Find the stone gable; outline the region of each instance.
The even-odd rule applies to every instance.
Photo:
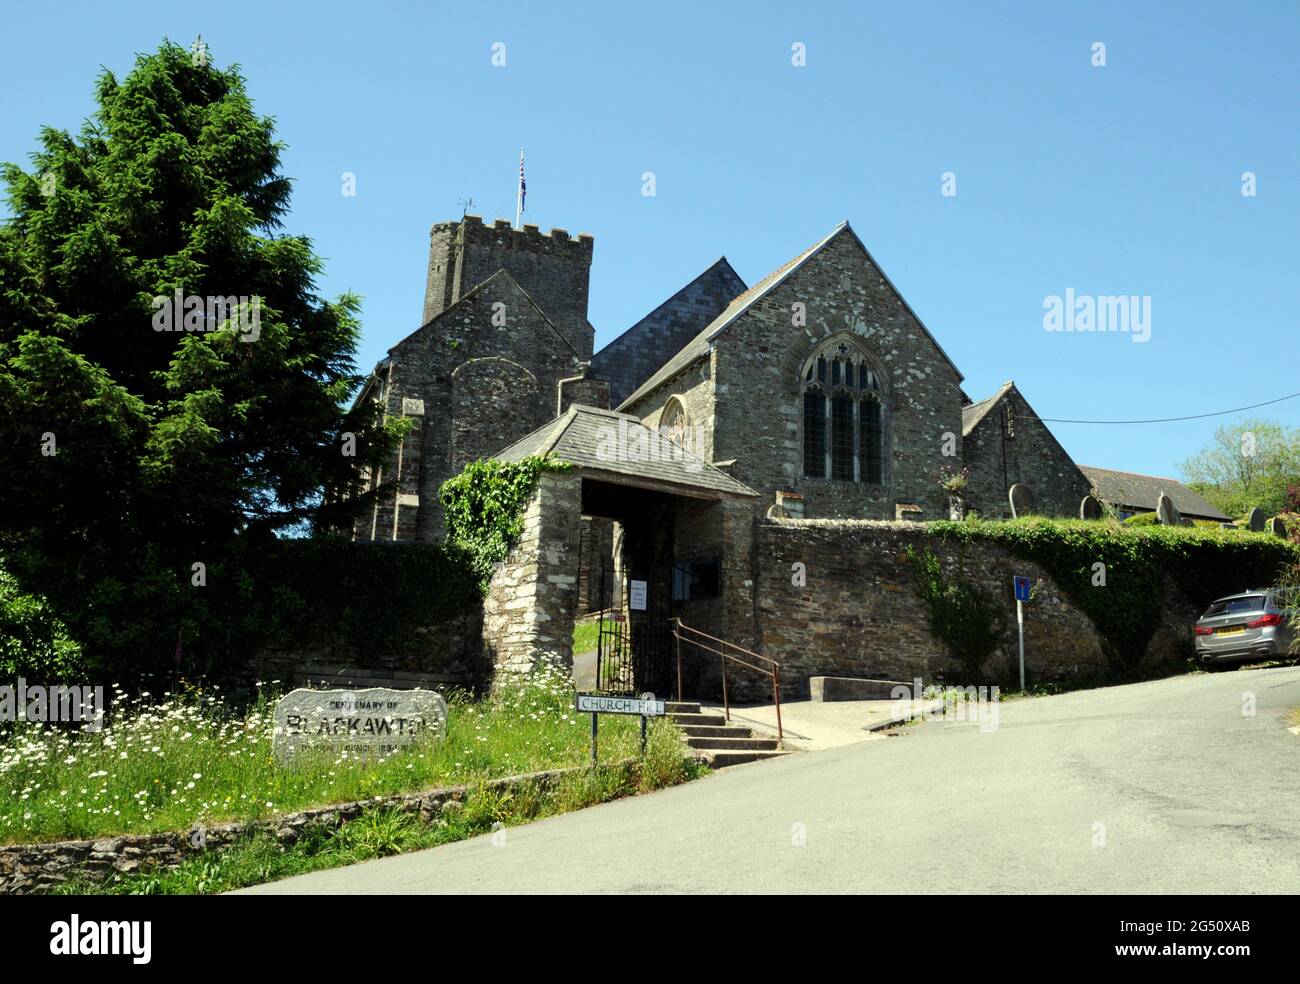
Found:
[[[1034,492],[1036,513],[1078,519],[1081,500],[1089,493],[1091,484],[1013,384],[1007,383],[991,398],[966,409],[967,429],[963,443],[963,463],[970,471],[970,481],[965,491],[966,506],[987,518],[1010,518],[1008,490],[1017,483],[1026,485]]]
[[[471,461],[485,457],[529,433],[554,415],[559,381],[574,375],[579,365],[578,354],[509,273],[502,270],[394,347],[381,367],[379,397],[389,415],[407,415],[414,422],[394,462],[378,477],[381,482],[396,478],[397,483],[354,528],[359,539],[432,541],[441,538],[443,526],[437,488]]]

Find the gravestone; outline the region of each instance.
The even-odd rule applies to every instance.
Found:
[[[1169,496],[1163,492],[1158,496],[1157,507],[1157,520],[1162,525],[1176,526],[1182,525],[1182,518],[1180,513]]]
[[[1101,502],[1094,496],[1090,494],[1082,498],[1079,513],[1080,519],[1085,520],[1099,520],[1103,518],[1104,512]]]
[[[277,702],[274,713],[273,753],[284,764],[304,749],[327,749],[336,754],[346,752],[349,757],[380,758],[430,737],[440,737],[446,733],[447,707],[443,698],[433,691],[369,688],[356,690],[294,690]]]
[[[1268,521],[1268,530],[1278,537],[1283,538],[1287,537],[1287,528],[1285,522],[1279,517],[1274,517]]]
[[[901,521],[911,521],[920,522],[923,518],[923,513],[919,505],[903,503],[896,503],[895,508],[895,519]]]
[[[1258,507],[1253,507],[1248,515],[1247,524],[1251,531],[1260,532],[1264,531],[1265,527],[1266,518],[1263,510]]]
[[[1013,518],[1017,518],[1031,514],[1034,507],[1035,499],[1032,489],[1020,482],[1012,485],[1009,491],[1009,501]]]

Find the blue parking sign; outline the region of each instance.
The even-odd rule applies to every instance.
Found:
[[[1030,578],[1025,576],[1013,576],[1013,581],[1015,600],[1020,602],[1030,601],[1031,583]]]

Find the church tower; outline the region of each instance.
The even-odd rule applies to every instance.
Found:
[[[592,359],[595,331],[587,319],[589,278],[594,242],[591,234],[581,234],[575,239],[561,228],[543,234],[535,224],[515,230],[507,220],[499,219],[487,226],[478,215],[465,215],[462,220],[435,224],[431,229],[428,270],[422,323],[428,323],[475,287],[504,268],[573,345],[583,362]]]

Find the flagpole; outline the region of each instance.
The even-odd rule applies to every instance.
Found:
[[[517,188],[517,202],[515,222],[514,226],[517,230],[520,226],[521,216],[523,205],[523,188],[524,148],[521,147],[520,166],[519,182]]]

